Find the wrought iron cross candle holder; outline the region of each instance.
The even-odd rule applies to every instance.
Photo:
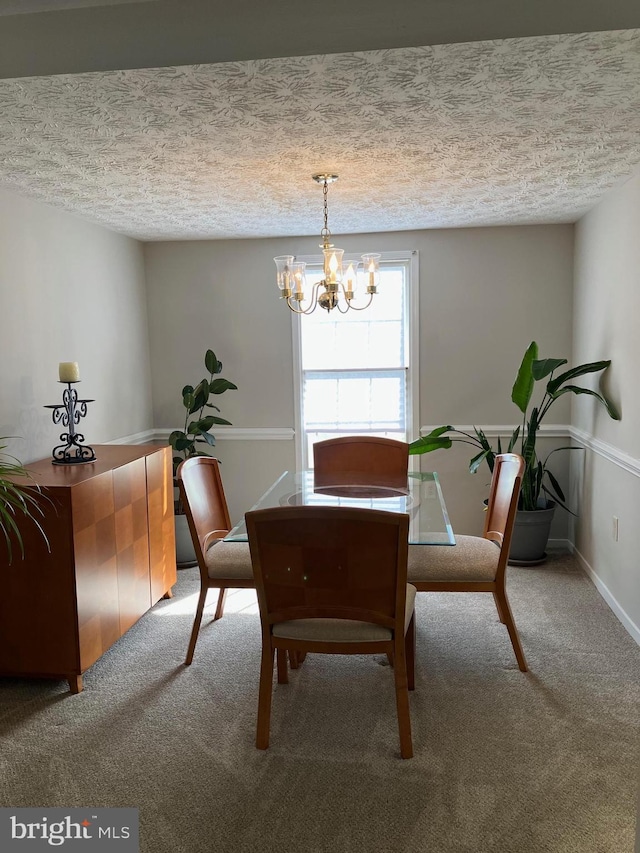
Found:
[[[78,382],[61,382],[60,384],[67,385],[63,392],[63,400],[62,404],[43,406],[53,410],[52,417],[54,424],[61,424],[69,430],[60,434],[60,439],[65,443],[54,448],[52,452],[52,464],[66,465],[92,462],[96,460],[96,456],[92,447],[83,444],[84,440],[84,435],[76,431],[75,427],[87,413],[87,404],[94,401],[87,399],[78,399],[77,390],[71,386]]]

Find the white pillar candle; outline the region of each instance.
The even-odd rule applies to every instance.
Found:
[[[62,382],[76,382],[80,380],[79,371],[79,366],[77,362],[61,362],[59,365],[59,380]]]

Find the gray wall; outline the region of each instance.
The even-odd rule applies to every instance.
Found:
[[[614,400],[620,403],[622,421],[614,422],[584,399],[576,399],[573,411],[573,423],[588,436],[593,436],[592,449],[586,454],[583,465],[574,465],[573,489],[581,502],[581,511],[575,526],[576,547],[584,565],[609,603],[640,642],[640,576],[638,572],[640,489],[640,396],[637,390],[640,364],[640,337],[637,332],[640,313],[640,173],[609,194],[579,222],[576,229],[575,270],[574,357],[576,362],[605,358],[612,358],[605,387]],[[612,533],[612,516],[619,517],[619,538],[615,542]]]
[[[99,443],[151,429],[151,399],[143,252],[138,242],[0,189],[0,315],[2,323],[0,370],[0,435],[20,437],[10,442],[11,451],[25,462],[49,456],[63,429],[51,422],[51,413],[42,406],[61,402],[62,386],[57,382],[59,361],[78,361],[81,373],[80,396],[95,399],[80,427],[88,444]]]
[[[342,236],[335,241],[349,252],[418,250],[420,271],[420,422],[422,426],[442,424],[516,424],[521,416],[510,400],[511,387],[525,347],[536,338],[544,356],[571,356],[573,226],[528,226]],[[218,398],[224,416],[239,428],[294,428],[291,314],[276,294],[274,256],[285,253],[318,254],[318,237],[262,240],[150,243],[145,246],[148,293],[155,426],[168,430],[182,424],[180,388],[205,376],[201,360],[210,345],[225,365],[223,374],[240,388]],[[284,468],[296,467],[293,441],[235,441],[219,439],[215,453],[223,460],[223,473],[233,519],[237,519]],[[439,471],[455,530],[479,533],[483,519],[480,503],[487,493],[488,472],[468,475],[466,447],[421,457],[422,467]],[[569,423],[569,403],[559,400],[553,422]],[[552,536],[566,540],[567,519],[561,514]],[[561,465],[559,475],[569,477]]]

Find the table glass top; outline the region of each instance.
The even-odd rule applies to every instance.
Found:
[[[437,474],[433,472],[409,472],[406,488],[368,485],[332,485],[315,486],[313,469],[297,472],[285,472],[251,509],[262,509],[267,507],[308,505],[319,506],[339,506],[365,508],[410,514],[409,544],[454,545],[455,540],[448,516]],[[224,541],[248,541],[244,519],[229,532]]]

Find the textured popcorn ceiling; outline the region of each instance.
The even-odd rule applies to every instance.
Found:
[[[0,80],[0,185],[127,234],[145,240],[318,234],[322,223],[322,190],[309,177],[317,171],[336,171],[341,179],[329,189],[329,225],[333,233],[574,221],[640,164],[640,29],[341,54],[7,80]]]
[[[152,0],[0,0],[0,16],[39,12],[44,12],[101,6],[114,5],[119,5],[140,2],[152,2]]]

